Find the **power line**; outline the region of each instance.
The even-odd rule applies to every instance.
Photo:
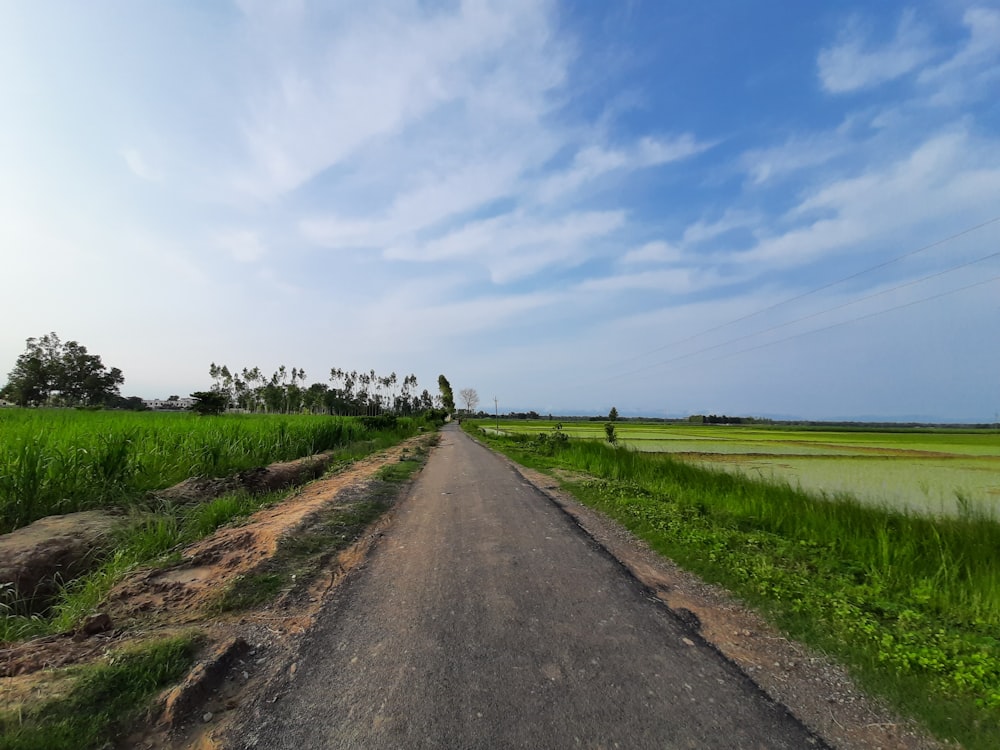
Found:
[[[683,339],[669,343],[648,351],[620,361],[619,364],[624,364],[691,341],[713,332],[757,316],[764,313],[799,300],[843,283],[889,266],[918,254],[955,240],[1000,221],[1000,216],[996,216],[988,220],[960,231],[956,233],[857,272],[747,314],[707,329]],[[620,376],[611,376],[609,380],[637,372],[633,371]]]
[[[835,328],[868,319],[901,309],[931,301],[1000,280],[1000,275],[968,285],[921,299],[912,301],[845,321],[838,322],[825,327],[792,335],[783,339],[762,344],[732,353],[728,353],[709,361],[712,362],[774,345],[805,336],[826,331]]]
[[[742,336],[691,352],[679,356],[668,360],[649,364],[626,373],[608,378],[607,381],[639,373],[652,368],[659,367],[727,346],[792,325],[887,294],[930,280],[978,263],[1000,256],[1000,250],[971,261],[967,261],[927,275],[918,279],[909,281],[881,291],[822,310],[749,334]]]

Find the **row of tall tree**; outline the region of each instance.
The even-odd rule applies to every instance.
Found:
[[[303,368],[281,366],[269,375],[258,366],[236,370],[213,362],[208,371],[213,381],[212,391],[221,394],[229,406],[250,412],[287,413],[309,412],[349,416],[376,416],[382,414],[410,415],[434,408],[455,409],[450,391],[432,396],[426,388],[420,392],[416,376],[412,374],[400,378],[395,372],[380,376],[375,370],[361,371],[332,367],[328,379],[308,384],[308,376]]]

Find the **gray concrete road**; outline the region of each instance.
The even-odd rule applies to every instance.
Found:
[[[244,744],[262,748],[724,748],[804,748],[824,746],[782,708],[765,697],[750,680],[703,643],[507,463],[450,426],[368,562],[338,589],[304,644],[290,691],[270,706],[270,714],[243,729]]]

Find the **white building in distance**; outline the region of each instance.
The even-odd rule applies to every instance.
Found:
[[[172,400],[150,399],[143,399],[143,403],[148,409],[157,410],[185,410],[189,409],[196,403],[196,399],[188,397],[181,397]]]

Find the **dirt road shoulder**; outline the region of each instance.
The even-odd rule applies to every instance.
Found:
[[[562,510],[648,589],[650,594],[664,603],[695,629],[715,649],[743,671],[769,696],[786,707],[802,722],[836,748],[930,750],[945,747],[912,722],[900,717],[884,704],[861,691],[844,668],[821,653],[786,638],[763,617],[719,587],[708,584],[651,549],[643,540],[562,490],[558,478],[510,462],[511,466]]]

